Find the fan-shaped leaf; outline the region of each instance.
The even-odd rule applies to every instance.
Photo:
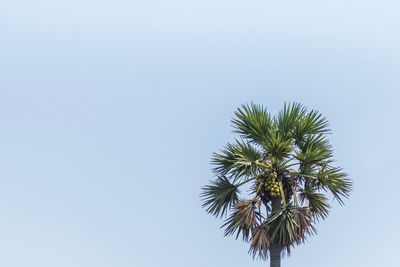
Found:
[[[334,197],[340,204],[344,204],[342,197],[348,198],[351,190],[352,190],[352,182],[347,178],[347,174],[343,172],[341,168],[329,168],[322,171],[317,175],[318,181],[313,183],[314,184],[321,187],[326,190],[328,190],[332,193]]]
[[[241,200],[236,204],[232,213],[227,219],[225,223],[222,227],[225,227],[225,235],[233,235],[236,231],[236,238],[238,238],[241,233],[244,240],[248,240],[250,236],[251,231],[257,224],[257,222],[260,218],[260,213],[255,209],[260,203],[255,200]]]
[[[237,178],[241,176],[245,176],[247,177],[256,175],[260,172],[259,167],[256,163],[261,159],[261,153],[254,146],[247,142],[239,141],[237,140],[235,144],[229,144],[219,153],[214,153],[212,159],[212,164],[215,165],[214,172],[219,175],[229,175]]]
[[[202,188],[202,192],[201,197],[203,200],[203,207],[206,207],[206,211],[211,214],[217,217],[220,216],[224,216],[227,212],[230,207],[234,206],[238,199],[238,186],[231,183],[225,176],[219,176],[216,181],[212,181],[210,185],[207,185]]]
[[[240,134],[244,138],[252,142],[254,142],[262,146],[269,138],[268,134],[272,124],[271,115],[261,106],[257,105],[253,104],[248,105],[244,105],[235,112],[235,116],[232,120],[232,124],[235,129],[234,131]]]
[[[324,219],[328,216],[330,207],[331,207],[328,200],[325,196],[324,194],[320,193],[313,189],[306,187],[306,188],[300,191],[299,197],[301,204],[305,204],[306,200],[309,203],[307,203],[311,211],[315,217],[317,219],[321,218]]]
[[[264,260],[267,259],[268,255],[268,250],[271,246],[271,242],[269,236],[269,231],[266,225],[259,225],[252,230],[251,242],[250,245],[249,254],[251,254],[255,259],[258,255],[259,258]]]
[[[300,207],[296,208],[292,206],[289,206],[286,208],[273,213],[271,217],[267,219],[266,223],[270,231],[270,235],[272,242],[281,246],[290,254],[290,250],[291,246],[300,244],[304,242],[307,236],[316,233],[316,230],[313,224],[313,220],[312,213],[309,208]]]

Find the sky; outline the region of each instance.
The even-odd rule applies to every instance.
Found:
[[[0,265],[10,267],[69,267],[73,266],[168,267],[267,266],[263,261],[254,261],[247,253],[248,245],[223,236],[222,221],[209,216],[201,207],[200,188],[212,178],[210,156],[235,138],[230,123],[234,111],[242,104],[252,102],[264,105],[274,115],[287,101],[296,101],[319,111],[328,118],[333,133],[330,137],[337,161],[354,181],[354,191],[344,207],[334,204],[330,216],[316,227],[319,232],[282,261],[285,267],[313,267],[396,266],[400,219],[398,201],[400,182],[398,178],[399,125],[400,49],[400,5],[398,1],[342,0],[313,1],[227,0],[149,0],[143,1],[63,0],[0,0]]]

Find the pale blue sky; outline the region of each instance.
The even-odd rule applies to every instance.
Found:
[[[76,1],[34,1],[0,0],[0,265],[10,267],[101,267],[105,266],[132,267],[220,267],[267,266],[263,261],[253,261],[247,254],[247,245],[223,236],[219,221],[206,214],[199,204],[200,187],[212,179],[209,162],[211,154],[233,138],[229,121],[236,108],[243,103],[251,101],[267,106],[274,113],[287,101],[297,101],[319,110],[330,120],[333,133],[331,137],[338,161],[355,181],[355,190],[344,208],[335,205],[329,218],[318,226],[319,233],[282,262],[285,267],[310,267],[399,266],[397,252],[400,220],[398,200],[400,184],[398,176],[400,76],[400,5],[398,1],[342,0],[315,1],[217,0]]]

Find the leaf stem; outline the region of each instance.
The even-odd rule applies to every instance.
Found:
[[[287,205],[285,196],[282,183],[283,182],[279,181],[279,185],[280,191],[284,206],[285,209]]]

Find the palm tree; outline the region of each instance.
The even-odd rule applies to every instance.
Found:
[[[283,253],[289,255],[293,247],[304,242],[307,237],[316,233],[315,223],[326,218],[331,207],[329,196],[343,205],[343,199],[348,197],[352,187],[352,183],[342,169],[334,165],[333,152],[326,135],[330,133],[328,122],[318,111],[309,110],[299,103],[286,104],[278,115],[273,117],[262,106],[253,104],[243,106],[236,111],[232,123],[234,130],[241,137],[232,143],[228,143],[219,153],[213,153],[212,161],[215,179],[202,188],[201,196],[207,212],[217,217],[225,217],[224,227],[226,236],[235,235],[236,239],[240,237],[250,244],[249,252],[253,257],[266,260],[270,256],[270,267],[279,267]]]

